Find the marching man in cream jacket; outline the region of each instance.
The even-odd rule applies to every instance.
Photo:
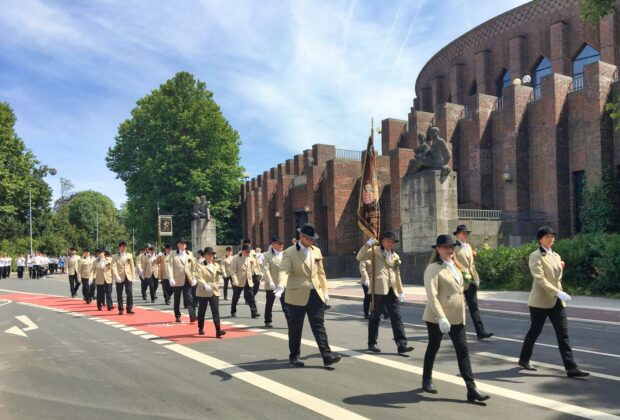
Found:
[[[204,326],[206,310],[209,305],[211,306],[211,311],[216,333],[216,338],[221,338],[226,332],[221,330],[219,311],[219,301],[220,291],[219,287],[220,279],[223,273],[220,265],[214,261],[214,251],[212,247],[206,247],[203,252],[204,254],[204,260],[202,264],[196,264],[194,274],[197,282],[196,295],[198,302],[198,321],[199,335],[204,335]]]
[[[127,301],[127,314],[133,314],[133,283],[136,278],[136,267],[134,258],[132,254],[127,252],[126,248],[127,246],[125,241],[121,241],[119,244],[119,253],[114,256],[112,260],[112,275],[116,283],[117,301],[119,313],[121,316],[124,312],[123,301],[123,290],[125,290]]]
[[[529,266],[533,279],[533,283],[528,302],[531,318],[531,326],[524,340],[518,365],[526,370],[537,370],[531,365],[530,360],[536,340],[542,331],[545,321],[549,318],[555,330],[559,348],[568,377],[584,377],[590,374],[579,369],[574,359],[568,336],[567,320],[565,308],[567,302],[571,302],[571,296],[562,290],[563,263],[560,256],[552,250],[555,239],[555,232],[549,227],[545,226],[540,228],[537,233],[539,248],[530,254],[529,261]]]
[[[400,303],[406,299],[400,275],[400,258],[395,251],[395,246],[398,241],[394,232],[386,231],[381,236],[381,245],[374,248],[375,281],[375,304],[370,315],[368,327],[368,347],[371,352],[381,352],[377,344],[379,326],[381,315],[386,307],[390,317],[393,335],[399,355],[412,351],[413,347],[408,345],[400,313]],[[359,251],[356,259],[361,262],[373,261],[373,246],[375,239],[371,238]],[[370,282],[368,286],[372,292],[372,286]]]
[[[168,256],[168,267],[169,283],[172,287],[174,295],[174,313],[176,322],[181,322],[180,302],[182,293],[186,303],[191,323],[195,322],[196,318],[195,307],[193,300],[192,287],[197,284],[193,274],[195,270],[196,261],[191,251],[186,250],[187,242],[184,238],[177,241],[177,250]]]

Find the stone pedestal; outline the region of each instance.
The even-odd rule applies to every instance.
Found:
[[[401,244],[403,252],[407,253],[422,252],[428,252],[436,241],[436,237],[441,234],[452,234],[458,224],[457,177],[456,172],[451,172],[445,176],[438,170],[428,170],[406,175],[401,184]]]
[[[194,219],[191,226],[192,234],[192,251],[202,250],[209,245],[215,249],[216,245],[216,220],[212,219],[208,222],[204,219]]]

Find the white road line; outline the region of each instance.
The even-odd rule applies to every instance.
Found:
[[[154,343],[162,345],[173,344],[174,344],[174,342],[166,339],[159,339],[155,340],[150,340]]]
[[[121,330],[126,331],[135,331],[136,329],[136,328],[128,326],[124,327],[121,327]]]
[[[298,405],[322,415],[328,418],[337,419],[362,419],[366,418],[355,413],[280,383],[226,362],[204,354],[185,346],[177,344],[163,346],[172,351],[217,370],[224,372],[236,378]]]
[[[512,363],[516,366],[519,360],[518,358],[504,355],[487,352],[476,352],[475,354],[480,356],[492,358],[507,361]],[[549,369],[555,370],[559,370],[565,373],[565,367],[563,366],[540,362],[530,361],[535,367],[543,367]],[[620,381],[620,377],[601,373],[594,372],[590,372],[591,376],[610,380],[615,381]]]
[[[620,358],[620,354],[615,354],[595,351],[577,348],[571,348],[575,352],[579,352],[598,355],[603,356],[616,358]],[[515,339],[494,335],[489,341],[491,341],[494,339],[513,342],[523,343],[523,340]],[[329,310],[326,314],[332,314],[344,316],[349,317],[355,317],[362,318],[362,316],[337,312]],[[404,325],[425,329],[425,332],[427,328],[426,325],[403,322]],[[558,349],[557,345],[546,344],[537,342],[536,345],[546,347]],[[476,336],[476,333],[467,332],[467,335]]]
[[[133,331],[128,331],[132,334],[137,335],[149,334],[145,331],[137,330]]]
[[[594,419],[620,419],[620,416],[616,416],[612,414],[582,407],[526,393],[515,391],[480,381],[476,381],[477,387],[484,392],[525,403],[573,415]],[[336,346],[331,346],[332,350],[351,357],[373,363],[399,370],[409,372],[421,376],[423,372],[423,368],[378,356],[362,353],[352,350]],[[433,373],[433,379],[450,383],[454,385],[466,387],[462,379],[451,374],[442,373],[435,370]],[[284,340],[288,340],[288,336],[284,334],[275,332],[268,332],[262,335],[266,335]],[[317,344],[313,341],[302,338],[302,344],[310,346],[314,348],[318,348]]]
[[[147,334],[140,335],[140,337],[148,340],[152,339],[156,339],[160,338],[160,337],[156,335],[150,334],[147,333]]]

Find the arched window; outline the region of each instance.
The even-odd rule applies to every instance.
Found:
[[[542,57],[535,69],[534,76],[534,99],[539,99],[541,95],[541,86],[542,78],[549,75],[553,73],[552,67],[552,63],[546,57]]]
[[[573,60],[573,90],[579,90],[583,88],[583,82],[584,66],[596,62],[600,61],[600,55],[599,51],[594,48],[591,45],[587,44],[584,46]]]
[[[510,71],[506,69],[503,69],[503,70],[496,82],[497,93],[496,97],[502,97],[503,95],[503,88],[510,86],[512,84]]]

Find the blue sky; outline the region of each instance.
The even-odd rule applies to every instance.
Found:
[[[17,132],[41,161],[58,169],[58,176],[48,179],[58,198],[60,176],[70,179],[78,190],[92,189],[109,195],[118,206],[125,201],[124,185],[105,166],[106,151],[113,144],[118,125],[128,117],[137,100],[180,71],[188,71],[207,83],[226,117],[242,136],[241,162],[252,177],[317,143],[329,143],[341,148],[364,149],[372,115],[376,121],[389,117],[405,119],[414,99],[414,83],[420,68],[436,51],[466,31],[495,16],[521,4],[524,0],[364,1],[277,1],[195,0],[189,1],[57,0],[0,0],[0,101],[9,102],[18,116]]]

